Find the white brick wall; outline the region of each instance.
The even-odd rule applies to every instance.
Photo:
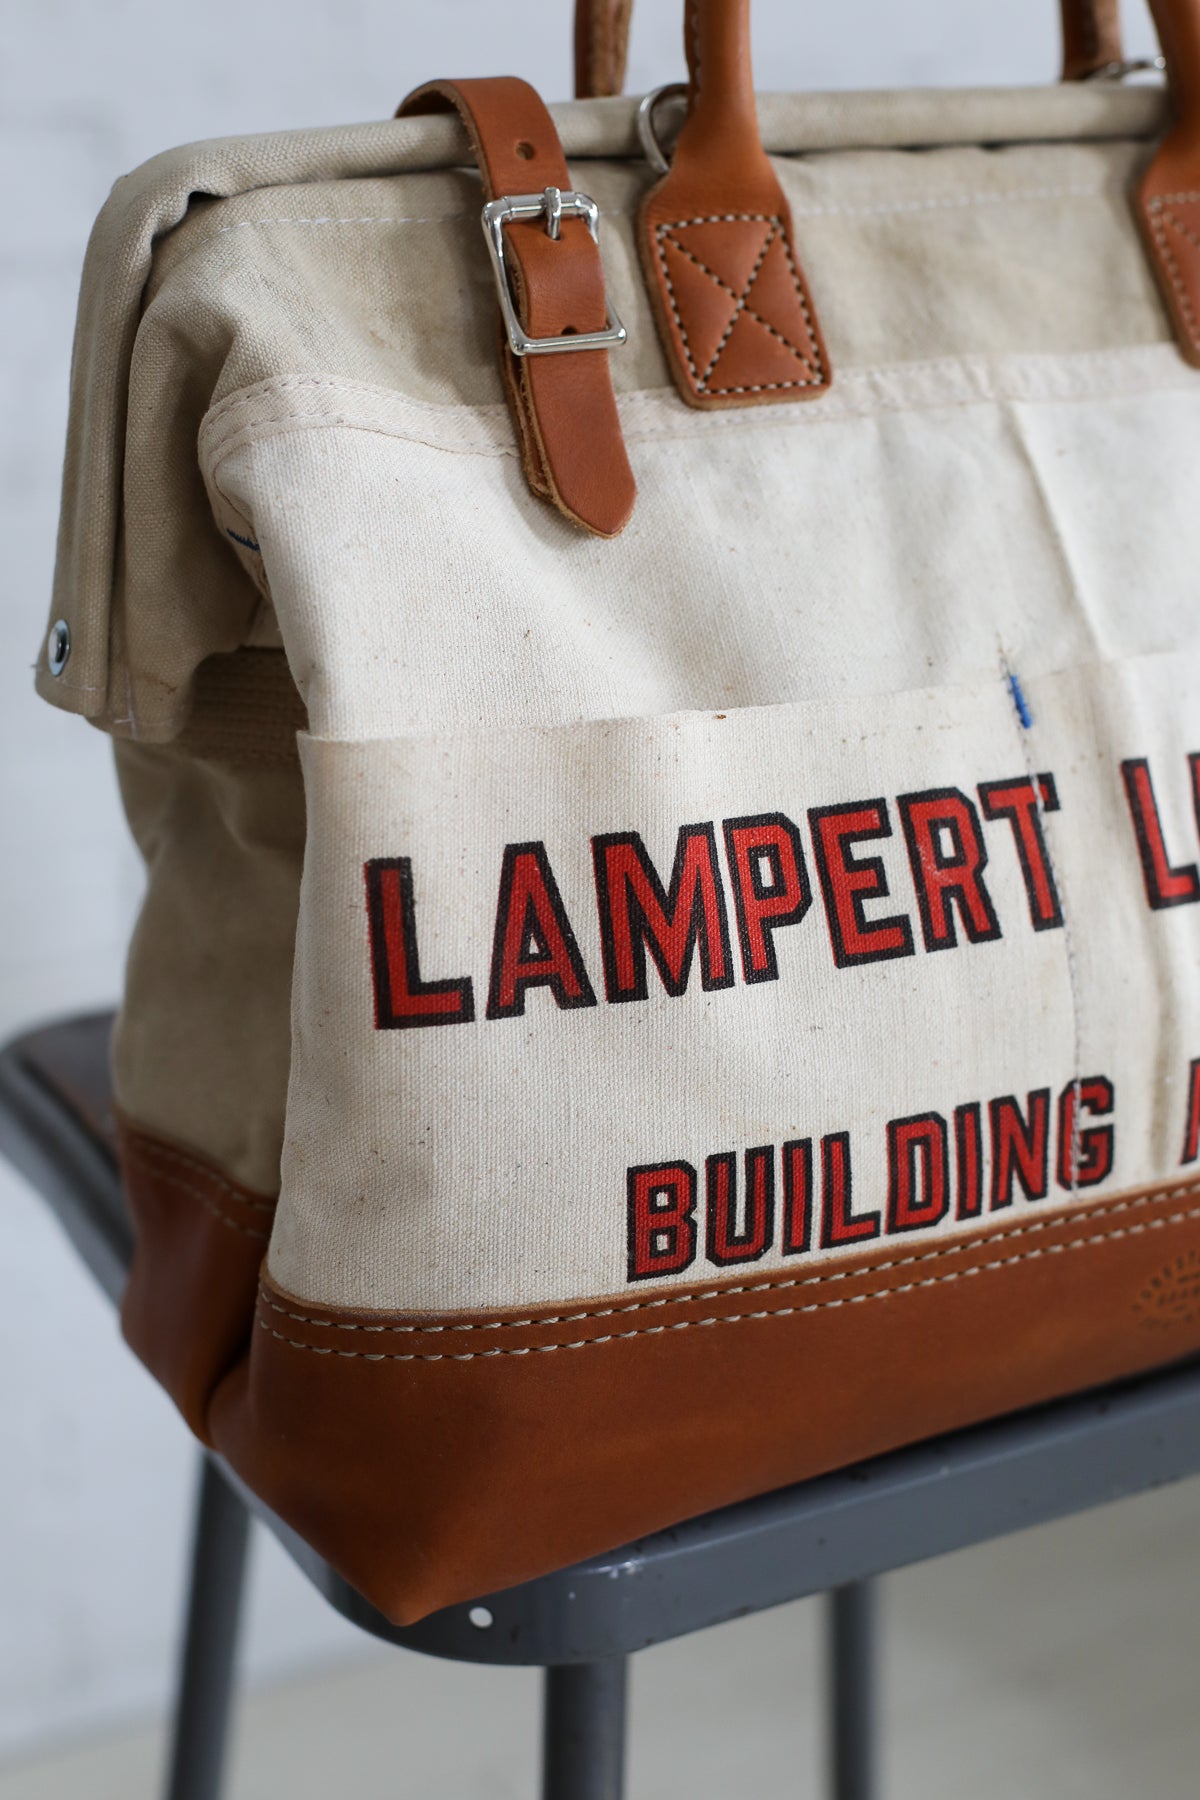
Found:
[[[140,878],[121,823],[104,740],[33,700],[29,671],[49,592],[75,286],[89,224],[115,176],[166,145],[194,138],[384,115],[421,78],[520,71],[554,99],[569,91],[569,0],[289,0],[106,0],[28,0],[6,10],[0,83],[0,161],[8,203],[0,227],[0,753],[0,1034],[40,1017],[101,1004],[115,994]],[[117,1340],[111,1316],[25,1185],[0,1164],[0,1710],[0,1756],[163,1701],[178,1609],[192,1456],[182,1425]],[[1055,67],[1056,0],[911,0],[902,8],[883,0],[756,0],[759,84],[780,87],[1043,80]],[[360,1640],[313,1597],[279,1552],[260,1546],[249,1634],[248,1663],[259,1674],[351,1648]],[[641,0],[629,86],[635,91],[679,75],[679,0]],[[1128,21],[1131,46],[1145,51],[1149,32],[1140,11]]]

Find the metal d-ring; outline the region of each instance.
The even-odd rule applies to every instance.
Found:
[[[1166,66],[1164,58],[1161,54],[1157,56],[1111,61],[1089,72],[1083,79],[1090,81],[1120,81],[1133,74],[1148,72],[1163,72]]]
[[[637,129],[644,156],[658,175],[666,174],[670,166],[669,160],[661,145],[654,125],[654,114],[660,102],[667,99],[686,98],[689,90],[686,83],[674,83],[661,86],[645,95],[639,104],[636,116]]]

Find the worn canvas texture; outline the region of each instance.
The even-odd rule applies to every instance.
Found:
[[[1090,91],[852,98],[763,108],[836,374],[826,398],[760,412],[690,413],[669,385],[636,265],[633,214],[651,173],[630,154],[630,107],[592,103],[559,114],[576,184],[600,202],[606,276],[632,340],[613,368],[640,500],[615,543],[585,539],[527,493],[498,380],[477,181],[441,119],[215,151],[117,191],[88,273],[56,608],[76,639],[68,669],[40,686],[118,736],[126,801],[153,874],[117,1045],[118,1096],[127,1115],[280,1201],[267,1266],[279,1288],[326,1306],[436,1313],[547,1305],[832,1260],[894,1238],[930,1240],[1171,1180],[1196,1157],[1200,1018],[1200,665],[1195,627],[1200,380],[1176,352],[1133,224],[1129,197],[1162,116],[1157,94]]]

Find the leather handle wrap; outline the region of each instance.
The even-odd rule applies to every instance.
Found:
[[[575,90],[578,97],[610,96],[621,93],[624,83],[633,0],[576,0],[574,48]],[[1123,49],[1118,0],[1060,0],[1063,50],[1062,75],[1064,80],[1082,80],[1123,59]]]
[[[818,397],[831,383],[829,361],[812,298],[795,249],[790,212],[777,175],[762,146],[758,130],[750,51],[750,0],[689,0],[685,20],[685,42],[689,67],[689,108],[668,173],[647,193],[640,214],[639,247],[661,337],[679,393],[690,405],[701,408],[742,407]]]
[[[606,349],[515,357],[501,328],[500,366],[530,488],[576,523],[604,538],[618,534],[632,513],[636,492],[618,417]],[[486,198],[572,188],[557,130],[542,100],[528,83],[512,77],[428,83],[407,96],[397,116],[452,110],[458,113],[468,132]],[[533,338],[603,331],[607,316],[604,275],[599,252],[582,218],[566,217],[556,240],[550,237],[544,219],[513,220],[505,226],[505,252],[521,322]]]
[[[1084,80],[1111,66],[1122,63],[1124,53],[1118,0],[1060,0],[1063,54],[1062,63],[1062,80],[1067,81]]]

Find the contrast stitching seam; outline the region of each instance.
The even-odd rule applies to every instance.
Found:
[[[959,194],[938,194],[929,200],[884,200],[868,207],[792,207],[793,218],[877,218],[888,212],[939,212],[958,207],[990,207],[1032,200],[1077,200],[1105,193],[1105,184],[1076,183],[1046,187],[1014,187],[1005,193]],[[370,212],[359,218],[343,218],[334,212],[315,218],[294,218],[279,215],[257,220],[235,220],[229,225],[216,225],[210,236],[220,238],[235,230],[249,230],[262,225],[304,225],[308,230],[329,225],[456,225],[471,218],[470,211],[449,212]],[[629,218],[627,207],[605,207],[601,219]],[[1196,194],[1164,194],[1164,200],[1196,200]]]
[[[1105,193],[1103,185],[1078,182],[1060,187],[1015,187],[1003,194],[936,194],[932,200],[886,200],[870,207],[792,207],[793,218],[874,218],[888,212],[939,212],[956,207],[988,207],[1031,200],[1074,200]],[[264,225],[304,225],[308,230],[329,225],[456,225],[471,218],[470,211],[449,212],[368,212],[360,218],[343,218],[334,212],[313,218],[294,218],[279,215],[257,220],[235,220],[229,225],[216,225],[210,234],[213,238],[225,238],[230,231],[255,229]],[[600,213],[603,219],[628,218],[627,207],[609,207]],[[1164,194],[1164,200],[1197,200],[1199,194]]]
[[[199,1175],[227,1194],[237,1203],[250,1209],[273,1215],[278,1204],[275,1200],[255,1198],[229,1180],[202,1159],[183,1149],[163,1142],[129,1134],[126,1138],[126,1146],[134,1154],[148,1161],[158,1160],[181,1165],[188,1171]]]
[[[863,207],[792,207],[794,217],[847,216],[870,216],[1020,202],[1048,198],[1068,198],[1094,196],[1106,192],[1104,184],[1066,184],[999,192],[963,193],[912,201],[883,202]],[[468,209],[438,215],[290,216],[268,216],[241,220],[215,227],[210,235],[223,235],[249,228],[295,225],[307,228],[457,223],[473,217]],[[603,210],[603,218],[624,217],[629,213],[625,207]],[[1162,196],[1167,201],[1193,199],[1199,196],[1190,193]]]
[[[233,1217],[219,1206],[212,1196],[197,1185],[189,1182],[176,1172],[161,1168],[150,1171],[165,1184],[196,1199],[224,1225],[244,1236],[260,1242],[269,1242],[270,1233],[259,1228],[247,1225]]]
[[[232,393],[212,406],[202,422],[201,431],[209,434],[226,413],[265,395],[301,388],[327,388],[342,392],[358,393],[377,399],[383,394],[394,398],[393,391],[372,383],[339,376],[296,375],[268,378]],[[1070,361],[1076,365],[1096,365],[1098,383],[1113,360],[1143,361],[1147,349],[1157,347],[1138,344],[1071,353]],[[884,370],[935,371],[958,366],[965,360],[957,355],[904,360],[897,363],[869,364],[853,371],[856,376]],[[410,401],[433,415],[455,415],[464,410],[480,410],[448,402]],[[505,402],[481,403],[499,416],[506,411]],[[998,357],[981,359],[990,362],[1014,360],[1002,354]],[[1064,359],[1051,356],[1048,360],[1058,362]],[[656,389],[635,390],[652,394]],[[1109,391],[1106,386],[1095,391]]]
[[[816,1275],[763,1281],[725,1288],[715,1294],[709,1289],[682,1289],[654,1300],[631,1302],[617,1306],[543,1317],[444,1325],[399,1324],[377,1325],[322,1319],[284,1308],[272,1299],[265,1288],[260,1288],[260,1298],[271,1310],[296,1322],[321,1328],[375,1335],[424,1335],[535,1328],[621,1316],[710,1299],[827,1286],[834,1283],[866,1279],[896,1270],[942,1262],[977,1249],[1070,1226],[1071,1220],[1061,1217],[995,1229],[984,1242],[964,1243],[891,1259],[864,1270],[836,1270]],[[1190,1182],[1125,1200],[1114,1200],[1089,1209],[1089,1218],[1109,1218],[1194,1194],[1197,1184]]]
[[[132,1161],[141,1162],[146,1171],[168,1186],[197,1200],[224,1225],[244,1236],[260,1242],[269,1242],[270,1232],[243,1222],[224,1209],[211,1194],[197,1184],[187,1180],[177,1171],[150,1162],[135,1150],[128,1153]]]
[[[325,428],[356,431],[371,435],[389,437],[435,451],[456,455],[473,455],[493,458],[516,457],[519,453],[516,443],[477,442],[466,445],[445,443],[415,431],[396,430],[382,423],[370,423],[334,414],[285,414],[270,419],[247,422],[212,450],[207,472],[226,503],[234,504],[220,486],[218,473],[224,461],[253,442],[298,431]]]
[[[1172,286],[1178,298],[1183,327],[1192,344],[1200,349],[1200,324],[1187,286],[1183,278],[1181,269],[1167,238],[1164,221],[1168,222],[1186,237],[1191,236],[1173,215],[1164,212],[1163,201],[1156,199],[1149,203],[1146,215]],[[1188,194],[1169,197],[1180,202],[1194,197]]]
[[[1014,1256],[906,1284],[871,1290],[862,1294],[818,1302],[805,1306],[766,1310],[636,1329],[568,1342],[462,1353],[370,1353],[314,1345],[285,1336],[260,1317],[259,1327],[284,1345],[318,1355],[375,1362],[425,1362],[485,1360],[505,1356],[522,1356],[597,1346],[632,1338],[749,1321],[762,1321],[811,1313],[901,1295],[1034,1260],[1175,1225],[1200,1216],[1200,1206],[1169,1217],[1023,1252]]]
[[[789,390],[796,387],[824,385],[824,378],[810,311],[779,215],[756,213],[708,215],[661,224],[656,227],[656,246],[669,301],[687,363],[698,392],[709,395]],[[794,290],[804,318],[813,352],[814,375],[789,381],[709,388],[705,383],[713,365],[702,375],[696,366],[666,258],[666,238],[669,233],[690,227],[731,222],[765,222],[774,227],[762,252],[764,257],[776,234],[782,238]],[[734,292],[683,245],[674,245],[727,293]],[[807,365],[807,361],[791,343],[756,314],[751,314],[786,346],[798,360]],[[760,257],[746,289],[747,293],[761,263]],[[738,316],[735,312],[730,329]]]
[[[1163,216],[1166,222],[1172,226],[1178,234],[1195,247],[1200,250],[1200,235],[1186,226],[1180,218],[1173,214],[1164,211]]]
[[[852,404],[842,400],[833,410],[798,408],[785,419],[766,420],[760,415],[735,412],[704,415],[704,430],[751,431],[810,428],[851,418],[978,406],[1013,398],[1052,405],[1086,404],[1113,391],[1103,380],[1104,365],[1139,359],[1147,348],[1157,350],[1163,346],[1119,346],[1107,351],[1082,353],[1074,360],[1098,372],[1072,391],[1032,394],[1022,385],[990,380],[971,394],[905,396],[895,401],[876,395]],[[453,455],[499,457],[518,455],[516,444],[491,441],[448,442],[392,425],[359,423],[334,414],[282,415],[240,426],[233,435],[205,450],[202,427],[201,454],[207,458],[208,477],[216,482],[221,463],[255,435],[324,426],[371,432]],[[624,435],[629,443],[663,443],[693,439],[697,428],[680,429],[672,422],[657,426],[627,425]],[[1137,393],[1194,392],[1194,374],[1175,371],[1139,380]],[[868,376],[933,371],[962,359],[948,358],[871,366],[853,373]],[[323,383],[332,387],[361,386],[366,393],[379,393],[368,384],[353,384],[334,380]],[[259,389],[233,395],[219,406],[236,405]],[[497,402],[487,410],[498,417],[507,410]],[[465,409],[448,406],[443,409],[449,416]],[[307,385],[311,378],[295,378],[295,385]],[[284,384],[266,383],[263,389]]]
[[[1052,848],[1053,833],[1048,830],[1046,809],[1025,722],[1019,718],[1015,727],[1033,798],[1036,815],[1041,828],[1049,872],[1059,898],[1068,986],[1072,1012],[1072,1058],[1075,1072],[1072,1084],[1075,1098],[1071,1138],[1069,1147],[1070,1193],[1073,1200],[1078,1192],[1079,1150],[1081,1139],[1080,1097],[1082,1081],[1082,1012],[1080,1000],[1080,987],[1071,916],[1066,893]],[[1001,673],[1010,688],[1017,681],[1001,639],[999,643]]]
[[[740,295],[690,250],[675,240],[672,245],[735,301],[735,308],[725,331],[706,369],[699,378],[702,385],[707,383],[741,314],[745,312],[771,334],[804,366],[812,368],[814,360],[805,355],[782,333],[749,304],[748,297],[770,247],[783,234],[776,228],[770,232],[748,278],[745,288]],[[819,380],[819,374],[814,374],[809,380]]]
[[[264,396],[295,389],[326,388],[341,392],[360,393],[377,399],[382,391],[379,385],[339,377],[300,375],[266,379],[228,395],[209,410],[201,425],[201,433],[211,433],[228,412]],[[456,413],[460,408],[450,405],[437,409],[431,403],[425,403],[433,409]],[[496,411],[502,410],[502,403],[496,403]]]
[[[1067,184],[989,193],[961,193],[908,201],[883,202],[865,206],[813,206],[793,205],[791,209],[794,218],[811,218],[827,216],[852,217],[866,217],[929,211],[958,209],[983,205],[1017,203],[1039,199],[1093,197],[1107,192],[1105,184]]]
[[[470,217],[468,213],[462,210],[443,215],[411,216],[372,215],[357,217],[346,217],[333,215],[312,217],[275,216],[242,220],[215,228],[213,235],[222,235],[245,228],[284,225],[296,225],[305,227],[426,224],[431,223],[452,223]]]

